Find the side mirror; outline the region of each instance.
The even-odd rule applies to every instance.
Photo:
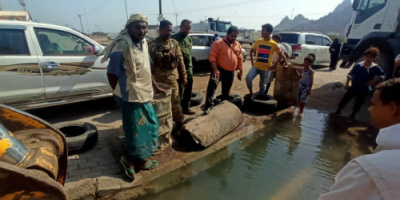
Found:
[[[95,55],[103,55],[104,52],[102,51],[105,50],[101,47],[96,45],[94,47],[94,51]]]

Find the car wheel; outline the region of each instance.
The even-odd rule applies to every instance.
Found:
[[[98,136],[98,131],[96,127],[92,124],[85,122],[76,121],[72,121],[70,122],[64,122],[58,123],[53,125],[53,127],[58,129],[65,135],[68,146],[68,154],[76,154],[90,149],[94,147],[97,142]]]
[[[316,56],[313,54],[307,54],[309,55],[313,58],[314,62],[311,64],[316,64]]]
[[[266,95],[262,97],[264,98],[256,98],[258,97],[253,98],[247,97],[244,101],[244,109],[249,112],[259,114],[270,114],[275,112],[276,111],[278,102],[271,96],[270,95]]]
[[[192,96],[190,101],[190,105],[191,107],[196,106],[201,104],[203,100],[203,97],[201,93],[196,92],[192,92]]]
[[[228,100],[227,101],[234,104],[235,105],[239,108],[241,108],[243,103],[242,97],[241,96],[237,94],[232,94],[234,95],[230,95]],[[214,100],[214,105],[216,105],[222,102],[221,99],[221,95],[217,96]]]

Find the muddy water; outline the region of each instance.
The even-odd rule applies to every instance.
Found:
[[[242,199],[262,200],[273,199],[282,200],[317,199],[321,193],[328,191],[334,180],[336,173],[353,157],[368,153],[371,148],[368,141],[364,138],[356,138],[348,134],[348,126],[355,126],[345,119],[335,118],[314,110],[306,110],[302,118],[294,118],[292,114],[285,114],[265,123],[265,128],[252,134],[232,144],[213,155],[208,156],[187,167],[188,169],[172,173],[176,176],[181,176],[180,183],[157,194],[149,195],[140,199],[188,199],[192,200],[213,199],[223,200]],[[171,181],[166,176],[156,184],[166,184]],[[182,182],[188,170],[194,176]],[[202,165],[205,170],[200,169]],[[196,168],[198,172],[194,173]]]

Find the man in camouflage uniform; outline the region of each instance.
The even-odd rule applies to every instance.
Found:
[[[194,112],[189,109],[191,97],[192,97],[193,79],[193,74],[192,55],[191,50],[192,52],[192,40],[188,35],[190,32],[191,28],[191,24],[192,22],[186,19],[184,19],[181,23],[180,28],[180,32],[173,35],[172,34],[172,38],[179,42],[180,47],[184,59],[184,63],[186,68],[187,80],[187,85],[185,86],[184,87],[181,83],[179,86],[179,90],[181,97],[181,105],[183,110],[183,114],[192,115],[196,113]]]
[[[179,44],[175,39],[171,39],[172,31],[172,23],[167,20],[160,21],[159,32],[159,37],[149,43],[149,50],[150,56],[153,62],[153,76],[156,81],[168,85],[172,88],[172,94],[171,99],[173,119],[176,123],[176,135],[180,135],[183,125],[184,117],[180,103],[179,87],[177,80],[184,85],[187,83],[186,72],[182,54],[180,49]]]

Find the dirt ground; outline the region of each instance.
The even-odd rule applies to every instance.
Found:
[[[350,69],[343,69],[338,67],[335,71],[329,71],[328,64],[324,65],[311,67],[315,70],[314,83],[311,94],[306,105],[306,108],[311,109],[315,109],[323,112],[330,113],[335,112],[338,104],[346,91],[344,88],[346,77]],[[195,73],[193,91],[200,92],[203,96],[203,103],[205,98],[206,90],[211,70],[210,67],[203,64],[199,70],[199,66],[195,66]],[[231,94],[238,94],[242,96],[246,95],[248,91],[245,80],[245,77],[250,69],[251,65],[249,57],[244,64],[244,72],[242,80],[240,82],[236,77],[231,90]],[[370,118],[369,114],[367,110],[370,103],[370,97],[369,97],[359,113],[356,116],[356,120],[364,122],[369,122]],[[351,113],[354,99],[346,105],[346,108],[342,112],[342,116],[348,117]],[[258,82],[260,81],[258,76],[253,82],[253,89],[255,92],[259,90]],[[194,108],[197,114],[202,113],[202,106],[198,106]],[[220,84],[215,94],[220,94],[221,87]],[[274,85],[272,85],[269,94],[273,96],[273,91]]]

